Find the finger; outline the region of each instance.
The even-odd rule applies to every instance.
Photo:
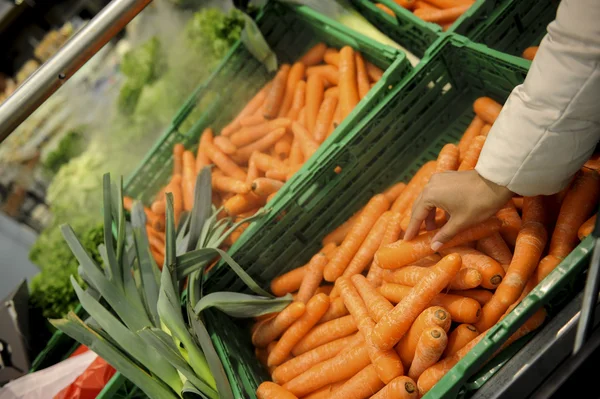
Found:
[[[430,211],[425,220],[425,224],[426,228],[427,231],[431,231],[437,229],[436,220],[435,222],[436,214],[437,210],[435,208]]]
[[[435,205],[431,204],[423,199],[422,193],[415,201],[413,207],[410,221],[404,236],[404,240],[410,240],[418,235],[419,230],[422,223],[427,217],[432,209],[435,213]]]
[[[464,228],[465,223],[459,220],[455,217],[451,217],[447,223],[443,226],[437,234],[433,237],[431,247],[436,252],[446,243],[451,240],[454,236]]]

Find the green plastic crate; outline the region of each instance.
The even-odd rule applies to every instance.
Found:
[[[449,28],[447,32],[460,34],[476,42],[484,44],[493,49],[513,55],[520,56],[524,49],[530,46],[538,45],[545,34],[547,25],[555,18],[558,1],[554,0],[477,0],[475,4],[470,8]],[[439,25],[422,21],[411,12],[398,5],[392,0],[351,0],[355,7],[372,23],[384,33],[416,55],[421,57],[428,48],[443,32]],[[397,17],[390,16],[374,5],[380,3],[389,7],[395,13]]]
[[[503,103],[514,87],[524,80],[530,62],[494,51],[459,36],[448,35],[439,39],[416,68],[408,81],[394,89],[385,100],[347,134],[318,155],[313,163],[285,187],[273,204],[274,214],[253,237],[261,237],[263,246],[246,253],[234,253],[233,257],[266,289],[273,278],[305,263],[318,248],[323,237],[364,205],[371,196],[397,181],[407,181],[425,162],[436,158],[443,145],[449,142],[457,142],[473,117],[472,104],[477,97],[487,95]],[[586,256],[591,248],[591,239],[587,239],[534,291],[507,317],[429,394],[427,398],[455,398],[462,386],[525,319],[541,306],[553,307],[573,291],[573,281],[585,265]],[[238,320],[234,320],[217,311],[207,313],[207,325],[232,383],[243,397],[254,397],[253,389],[268,375],[255,359],[248,329]],[[210,274],[206,286],[209,291],[242,290],[244,286],[233,276],[224,270]],[[487,379],[494,372],[492,368],[486,371]],[[472,384],[482,384],[481,375]],[[343,167],[340,174],[333,170],[338,166]],[[497,368],[501,363],[490,362]]]
[[[95,399],[146,399],[147,397],[142,390],[137,387],[121,374],[116,372]]]
[[[127,194],[148,204],[161,187],[167,183],[172,171],[172,148],[177,143],[182,143],[188,148],[194,148],[203,130],[210,126],[216,133],[229,122],[260,88],[274,76],[248,52],[242,43],[238,42],[210,78],[199,86],[180,110],[165,133],[158,141],[126,183],[125,190]],[[356,123],[399,82],[410,73],[411,68],[404,54],[393,48],[382,45],[353,31],[305,6],[292,6],[271,2],[262,11],[256,21],[269,45],[275,53],[280,63],[292,63],[314,44],[321,41],[338,48],[348,45],[358,50],[370,61],[386,71],[382,80],[372,88],[368,94],[331,136],[343,135],[352,124]]]

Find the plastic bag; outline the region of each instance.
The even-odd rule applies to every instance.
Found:
[[[54,399],[93,399],[97,397],[100,392],[115,373],[117,371],[107,363],[104,359],[97,357],[79,377],[72,383],[54,396]]]

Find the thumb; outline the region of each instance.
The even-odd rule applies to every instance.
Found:
[[[455,219],[451,217],[449,221],[439,230],[437,234],[433,237],[431,247],[436,252],[445,244],[453,238],[461,229],[462,224]]]

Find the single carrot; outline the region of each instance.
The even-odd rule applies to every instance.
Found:
[[[166,203],[163,197],[154,201],[151,206],[151,210],[158,215],[164,215],[166,211]]]
[[[596,222],[597,214],[592,215],[587,221],[582,224],[578,230],[578,237],[581,241],[582,240],[593,232]]]
[[[227,176],[220,174],[212,173],[212,184],[213,188],[219,191],[232,193],[239,194],[245,194],[249,192],[251,188],[249,184]]]
[[[165,245],[164,241],[159,238],[155,236],[149,235],[148,238],[149,243],[151,247],[155,249],[160,254],[164,256],[165,254]]]
[[[502,225],[500,229],[500,233],[502,237],[509,246],[514,248],[517,236],[520,230],[522,223],[521,218],[520,218],[512,201],[508,201],[507,204],[496,213],[496,217],[502,221]]]
[[[417,317],[427,306],[431,300],[445,288],[460,269],[462,264],[461,259],[459,255],[452,254],[445,257],[436,265],[431,267],[431,274],[419,282],[411,291],[408,296],[378,322],[371,335],[371,342],[380,349],[384,350],[391,349],[402,337],[409,329],[411,324]]]
[[[408,265],[420,259],[435,253],[431,248],[432,239],[439,230],[434,230],[423,234],[422,234],[410,241],[401,240],[384,247],[379,250],[375,255],[379,263],[380,267],[387,269],[393,269]],[[459,233],[451,240],[442,246],[442,249],[446,248],[450,248],[483,238],[499,230],[501,223],[497,218],[491,218],[486,221],[463,231]]]
[[[365,61],[366,66],[368,75],[371,82],[377,82],[382,78],[383,74],[383,70],[375,65],[368,61]]]
[[[402,182],[399,182],[392,185],[382,193],[389,199],[390,203],[393,203],[398,197],[404,191],[406,187],[406,184]]]
[[[337,67],[332,65],[320,65],[307,68],[306,72],[307,78],[313,75],[317,75],[321,77],[329,86],[337,86],[339,83],[339,72]]]
[[[385,314],[393,309],[393,305],[384,297],[376,289],[364,276],[359,274],[351,277],[351,281],[366,305],[369,316],[377,323]]]
[[[487,138],[492,127],[493,126],[489,124],[485,124],[482,128],[480,134],[481,137],[485,137]]]
[[[204,152],[211,160],[217,167],[227,175],[244,182],[246,178],[246,174],[243,169],[239,166],[229,157],[225,154],[212,143],[206,142],[204,148]]]
[[[370,90],[370,86],[369,77],[366,68],[365,62],[362,56],[359,52],[356,52],[355,55],[356,73],[357,77],[357,83],[359,95],[360,99],[364,98]]]
[[[426,3],[430,4],[430,5],[440,9],[444,9],[451,8],[455,7],[459,5],[472,5],[474,2],[474,0],[422,0]]]
[[[462,296],[476,300],[481,306],[483,306],[492,299],[493,293],[490,291],[483,289],[470,289],[468,290],[461,290],[449,291],[448,294],[458,296]]]
[[[266,98],[267,94],[270,90],[272,83],[270,82],[261,88],[255,95],[244,107],[232,122],[231,122],[221,130],[221,135],[226,136],[230,136],[234,132],[240,128],[240,120],[245,117],[252,115],[262,106]]]
[[[258,399],[298,399],[295,395],[291,394],[291,393],[280,386],[272,382],[266,381],[259,386],[256,393]]]
[[[241,127],[249,127],[257,125],[264,123],[268,122],[267,121],[262,113],[259,113],[252,115],[242,118],[239,123],[240,123]]]
[[[451,143],[444,146],[440,152],[437,159],[436,169],[436,173],[447,171],[453,171],[458,169],[459,163],[459,156],[460,152],[459,147]]]
[[[512,200],[515,206],[518,210],[522,210],[523,206],[524,198],[522,197],[513,197]]]
[[[294,347],[310,330],[319,320],[326,311],[329,305],[329,298],[324,294],[318,294],[312,298],[306,305],[306,310],[303,315],[292,324],[282,335],[274,349],[269,355],[268,362],[268,367],[277,366],[283,363]]]
[[[297,122],[292,122],[292,132],[293,130],[295,140],[297,140],[299,144],[303,154],[305,160],[309,159],[319,147],[319,143],[314,139],[307,129]]]
[[[178,143],[174,145],[173,150],[173,175],[177,175],[177,174],[181,175],[183,172],[183,154],[185,150],[185,148],[182,143]]]
[[[287,82],[290,70],[290,64],[282,64],[273,80],[271,88],[266,97],[263,110],[263,114],[266,119],[272,119],[276,118],[282,105],[285,94]]]
[[[437,326],[448,332],[451,325],[451,317],[447,310],[439,306],[431,306],[422,311],[411,326],[409,330],[405,335],[398,343],[395,348],[401,359],[405,368],[409,369],[412,363],[418,341],[423,332],[428,328]]]
[[[333,97],[324,98],[319,110],[314,130],[313,131],[313,136],[317,143],[322,143],[328,135],[328,130],[332,122],[337,105],[338,101],[338,97]]]
[[[428,276],[430,270],[426,267],[414,266],[405,266],[390,274],[383,279],[387,282],[394,283],[412,287],[416,285],[420,280]],[[477,270],[470,268],[463,268],[457,273],[448,286],[449,289],[460,290],[475,288],[480,285],[482,278],[481,273]]]
[[[324,99],[330,98],[334,98],[339,99],[339,88],[338,86],[334,86],[325,90],[324,95]]]
[[[311,330],[296,344],[292,350],[293,356],[298,356],[304,353],[338,339],[353,335],[357,330],[357,325],[352,315],[348,315],[346,316],[323,323],[316,326]]]
[[[339,226],[331,232],[325,236],[321,244],[326,245],[332,242],[337,244],[341,244],[348,233],[358,218],[361,211],[358,211],[352,216]]]
[[[297,291],[300,287],[303,279],[306,274],[307,270],[307,265],[294,269],[284,274],[277,277],[271,281],[270,289],[272,293],[276,296],[283,296],[289,293]]]
[[[263,348],[267,347],[272,342],[278,338],[297,320],[305,313],[305,304],[301,302],[294,302],[289,305],[275,317],[272,318],[261,323],[252,335],[252,342],[256,347]]]
[[[274,145],[278,141],[283,138],[287,130],[283,127],[273,129],[263,137],[256,141],[250,144],[244,146],[238,149],[233,158],[242,162],[247,162],[254,151],[260,152],[265,151]]]
[[[538,46],[532,46],[525,49],[522,54],[522,57],[528,60],[533,61],[537,52],[539,48]]]
[[[303,280],[299,288],[296,300],[307,303],[313,295],[314,295],[322,280],[323,270],[328,260],[326,256],[322,253],[315,254],[307,265]]]
[[[422,0],[418,0],[416,1],[415,2],[414,9],[418,9],[422,8],[435,10],[439,10],[440,8],[428,3],[428,2]]]
[[[438,164],[434,161],[429,161],[420,168],[410,181],[407,186],[394,202],[392,206],[391,210],[400,213],[404,215],[411,207],[413,203],[420,193],[420,189],[424,186],[429,179],[435,172]]]
[[[253,153],[250,158],[248,163],[247,176],[245,182],[247,184],[251,186],[252,182],[259,177],[259,171],[256,164],[255,160],[256,156],[257,153]]]
[[[347,277],[341,277],[336,282],[336,287],[339,287],[340,294],[351,316],[356,322],[357,327],[365,339],[369,356],[380,379],[386,384],[398,376],[403,375],[404,371],[402,363],[397,353],[391,348],[382,350],[372,343],[371,338],[376,324],[369,315],[365,304],[351,282]]]
[[[283,183],[283,181],[284,183],[290,174],[289,169],[289,168],[286,167],[282,169],[272,169],[268,171],[265,173],[265,177],[269,179],[279,181]]]
[[[264,197],[260,197],[253,193],[254,192],[250,192],[246,194],[237,194],[230,198],[226,200],[223,206],[224,211],[231,216],[235,216],[253,209],[258,208],[264,205],[265,201]]]
[[[345,349],[356,339],[354,335],[334,340],[304,353],[287,361],[276,368],[272,374],[273,381],[277,383],[285,383],[318,364],[332,358]]]
[[[334,390],[329,399],[346,399],[350,397],[357,399],[365,399],[370,398],[373,393],[382,389],[385,385],[378,376],[375,366],[371,364],[360,371],[338,388]]]
[[[231,143],[238,147],[243,147],[257,141],[265,136],[270,132],[278,128],[289,128],[291,125],[291,120],[287,118],[278,118],[276,119],[259,124],[242,128],[237,132],[233,133],[230,138]]]
[[[338,101],[332,122],[332,123],[329,130],[329,134],[343,122],[344,117],[342,111],[342,106],[338,96]]]
[[[254,193],[260,196],[264,196],[265,197],[273,193],[278,191],[283,185],[283,183],[279,181],[271,179],[265,178],[257,178],[252,182],[251,189]]]
[[[397,4],[406,9],[411,10],[414,8],[415,4],[415,0],[394,0]]]
[[[380,194],[374,196],[368,203],[360,214],[341,244],[333,259],[332,258],[325,268],[324,273],[325,280],[332,282],[342,275],[344,271],[356,253],[374,225],[382,214],[388,210],[390,203],[384,195]]]
[[[375,6],[380,9],[384,12],[390,16],[395,18],[396,17],[394,12],[388,7],[380,3],[376,3]]]
[[[180,216],[183,209],[182,179],[181,175],[176,175],[172,177],[172,178],[165,192],[171,192],[173,197],[173,205],[174,217],[175,225],[177,226],[179,222]],[[163,230],[164,228],[164,222],[163,224]]]
[[[183,165],[182,184],[182,188],[184,204],[184,210],[191,211],[194,204],[194,192],[196,176],[195,169],[195,159],[193,153],[190,151],[184,151],[183,156]]]
[[[222,136],[216,136],[213,141],[214,145],[218,147],[222,152],[228,155],[230,155],[236,152],[237,148],[236,146],[232,144],[228,137]]]
[[[305,396],[301,399],[329,399],[335,390],[343,385],[347,380],[344,380],[328,385],[313,392]]]
[[[318,114],[324,95],[324,87],[323,80],[320,75],[313,74],[307,77],[305,106],[306,118],[306,127],[309,132],[313,132],[316,124]]]
[[[600,170],[600,152],[595,152],[586,162],[583,167],[590,169],[596,170],[596,171]]]
[[[485,123],[480,117],[476,115],[473,119],[461,138],[458,145],[459,151],[459,161],[462,162],[470,146],[473,139],[479,135]]]
[[[409,377],[405,376],[401,376],[396,378],[388,384],[382,389],[371,397],[371,399],[415,399],[419,398],[419,394],[416,383]]]
[[[290,151],[289,162],[289,166],[290,170],[294,172],[298,170],[302,165],[304,161],[304,156],[298,140],[294,138],[292,144]]]
[[[343,273],[344,276],[350,276],[361,273],[371,262],[375,253],[379,248],[391,217],[392,217],[392,211],[386,211],[381,215],[365,238],[363,242]]]
[[[293,134],[286,134],[274,145],[274,151],[276,155],[279,159],[284,160],[288,158],[291,151],[291,147],[293,139]]]
[[[323,61],[327,64],[332,65],[337,67],[339,64],[339,50],[335,48],[328,48],[325,52]]]
[[[209,157],[205,154],[204,149],[207,142],[211,143],[213,140],[213,132],[211,128],[206,128],[203,132],[200,138],[197,152],[196,157],[196,162],[195,169],[197,174],[206,166],[210,165],[212,163]]]
[[[474,102],[473,107],[474,111],[484,122],[488,124],[493,125],[495,121],[499,115],[502,109],[502,105],[501,105],[492,99],[488,97],[480,97]]]
[[[527,222],[522,227],[518,236],[512,261],[501,284],[497,287],[496,291],[490,301],[483,306],[481,320],[475,326],[481,331],[485,331],[496,323],[508,308],[518,299],[539,262],[547,240],[547,235],[545,227],[539,223],[533,222]]]
[[[432,306],[441,306],[448,310],[451,316],[453,321],[463,323],[475,323],[481,318],[482,307],[477,301],[471,298],[455,295],[438,293],[426,304]],[[400,303],[411,294],[412,287],[391,283],[384,283],[379,289],[381,294],[393,303]]]
[[[306,83],[304,80],[300,80],[296,85],[294,93],[291,107],[289,111],[286,115],[288,119],[293,120],[297,120],[301,110],[305,107],[306,93]]]
[[[459,171],[473,170],[475,167],[479,158],[481,152],[485,143],[486,137],[480,135],[472,139],[471,143],[463,159],[458,168],[458,172]]]
[[[447,344],[442,357],[446,357],[454,355],[456,352],[462,348],[479,335],[479,331],[473,325],[469,324],[461,324],[452,331],[448,337]]]
[[[311,66],[316,65],[322,62],[324,56],[328,46],[324,43],[318,43],[307,51],[298,61],[302,63],[307,66]]]
[[[331,303],[329,308],[319,321],[319,324],[325,323],[332,320],[348,315],[348,311],[345,306],[343,302],[342,298],[338,297],[336,298],[331,298]]]
[[[280,108],[278,114],[279,117],[283,117],[287,116],[292,106],[295,92],[299,81],[303,80],[306,70],[306,66],[301,62],[295,62],[292,66],[289,72],[286,84],[285,94]]]
[[[414,380],[418,379],[423,372],[425,370],[436,363],[440,358],[446,347],[448,342],[448,338],[445,331],[441,328],[436,326],[426,329],[421,335],[417,344],[414,357],[409,371],[408,376]]]
[[[459,246],[440,250],[440,252],[445,255],[452,253],[456,253],[460,255],[463,263],[463,267],[475,269],[481,273],[482,278],[481,285],[483,288],[494,289],[501,283],[505,275],[505,270],[496,260],[472,248],[465,246]]]
[[[495,233],[491,235],[483,238],[477,241],[477,245],[476,249],[481,252],[487,255],[498,262],[504,268],[505,272],[512,259],[512,254],[508,246],[500,234],[501,233]]]
[[[423,8],[416,9],[413,14],[427,22],[444,23],[455,20],[463,14],[471,5],[463,5],[455,7],[446,9],[435,10]]]
[[[254,161],[255,165],[258,170],[262,172],[266,172],[270,170],[278,170],[285,169],[285,164],[281,161],[275,158],[261,152],[257,151],[250,156]]]
[[[360,99],[357,81],[357,74],[354,50],[350,46],[345,46],[340,50],[339,75],[340,73],[339,84],[340,93],[339,100],[341,108],[341,116],[342,120],[351,113],[358,103]]]

